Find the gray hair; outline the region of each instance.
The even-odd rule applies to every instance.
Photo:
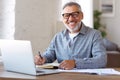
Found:
[[[78,7],[80,11],[82,11],[81,8],[81,7],[78,3],[74,2],[70,2],[66,3],[63,7],[63,9],[67,7],[68,6],[73,6],[74,5]]]

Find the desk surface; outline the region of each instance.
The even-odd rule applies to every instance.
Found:
[[[33,76],[22,74],[11,72],[4,71],[3,66],[0,66],[0,80],[120,80],[120,76],[114,75],[93,75],[87,74],[73,73],[60,73],[48,75],[37,76]],[[117,68],[117,70],[120,70],[120,68]]]

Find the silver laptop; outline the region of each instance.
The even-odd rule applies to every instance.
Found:
[[[8,71],[23,73],[33,75],[42,75],[47,74],[58,73],[58,71],[56,70],[40,69],[36,69],[36,65],[34,63],[34,58],[32,50],[31,42],[30,41],[20,40],[0,40],[0,49],[2,56],[3,63],[4,65],[4,69]]]

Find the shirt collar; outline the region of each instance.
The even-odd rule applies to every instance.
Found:
[[[79,30],[79,33],[84,34],[86,33],[86,27],[82,21],[80,32]]]

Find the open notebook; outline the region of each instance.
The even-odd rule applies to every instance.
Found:
[[[59,64],[60,63],[45,63],[47,64],[40,65],[36,65],[37,68],[50,69],[58,69],[59,67],[58,68]]]
[[[4,64],[4,69],[8,71],[17,72],[26,74],[35,75],[42,75],[47,74],[58,73],[58,71],[54,69],[47,69],[39,68],[41,69],[36,69],[36,65],[34,63],[34,58],[32,50],[31,42],[30,41],[20,40],[0,40],[0,50],[2,55],[2,59]],[[40,71],[37,71],[38,70]]]

